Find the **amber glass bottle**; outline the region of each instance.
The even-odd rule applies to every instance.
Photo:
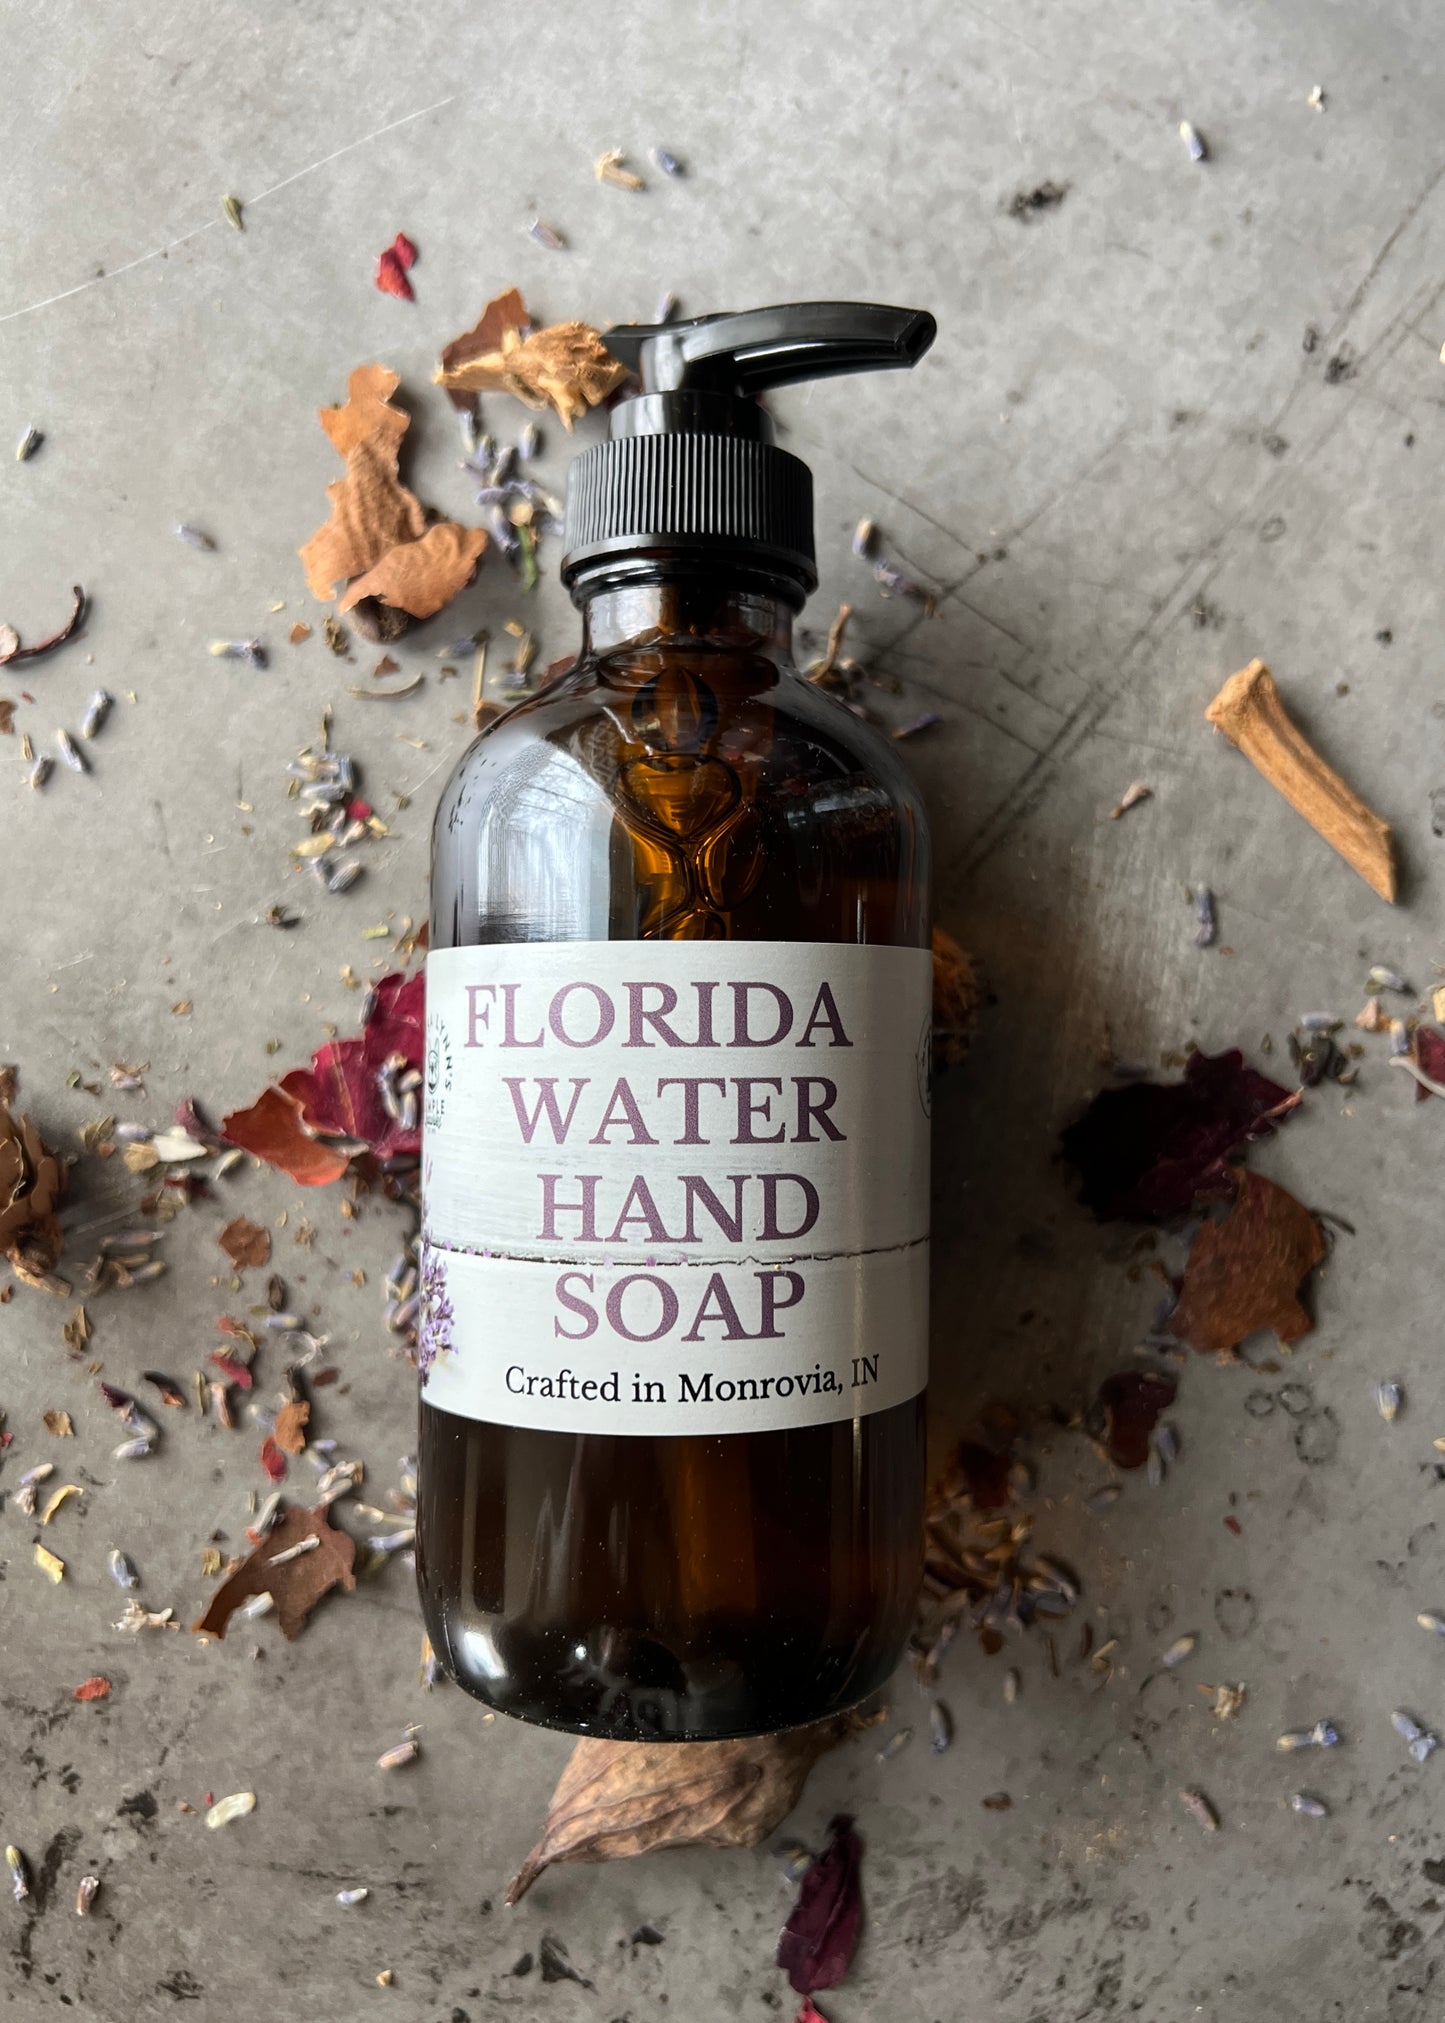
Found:
[[[795,671],[790,624],[813,580],[797,497],[769,509],[780,466],[752,394],[799,371],[776,333],[781,317],[818,371],[912,362],[932,336],[930,321],[859,305],[804,305],[768,314],[766,361],[748,351],[758,318],[705,319],[691,359],[656,361],[657,332],[630,333],[655,438],[683,440],[683,466],[728,441],[764,482],[742,498],[725,462],[713,485],[640,483],[606,464],[616,442],[585,453],[602,466],[591,503],[574,474],[565,569],[584,617],[583,649],[569,672],[490,727],[465,754],[442,797],[434,834],[425,1142],[419,1579],[430,1636],[458,1682],[495,1708],[543,1724],[620,1739],[702,1739],[784,1728],[845,1708],[885,1681],[902,1652],[921,1569],[929,901],[927,824],[917,795],[887,741]],[[827,364],[820,346],[820,312],[845,320],[848,364]],[[890,355],[870,318],[893,318]],[[709,382],[701,403],[690,397],[698,361]]]

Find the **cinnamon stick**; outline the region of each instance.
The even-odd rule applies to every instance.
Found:
[[[1205,714],[1309,823],[1381,897],[1393,904],[1398,890],[1392,831],[1318,754],[1290,718],[1268,667],[1258,658],[1229,678]]]

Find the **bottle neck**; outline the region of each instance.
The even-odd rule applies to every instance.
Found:
[[[757,656],[786,665],[791,665],[793,605],[773,589],[762,584],[751,586],[712,573],[691,576],[671,575],[600,588],[581,599],[584,655],[606,656],[628,648],[647,649],[663,646],[696,647]]]

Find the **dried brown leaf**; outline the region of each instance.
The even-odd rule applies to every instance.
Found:
[[[228,1223],[218,1236],[218,1243],[238,1269],[264,1266],[271,1257],[271,1239],[268,1230],[243,1216],[238,1216]]]
[[[14,712],[17,705],[17,698],[0,697],[0,735],[14,735]]]
[[[744,1847],[758,1845],[794,1807],[814,1762],[848,1732],[847,1721],[835,1721],[774,1735],[731,1741],[678,1744],[616,1743],[588,1738],[577,1743],[553,1794],[543,1832],[509,1888],[507,1902],[514,1905],[548,1867],[565,1863],[599,1863],[675,1846]]]
[[[345,583],[373,568],[396,544],[416,542],[426,529],[422,503],[397,479],[395,443],[360,440],[348,456],[346,476],[327,487],[333,515],[300,550],[311,595],[326,603],[332,599],[338,583]]]
[[[1314,1323],[1297,1296],[1303,1280],[1326,1254],[1317,1218],[1281,1186],[1258,1174],[1244,1169],[1237,1174],[1235,1201],[1226,1219],[1201,1225],[1187,1263],[1179,1299],[1169,1324],[1174,1334],[1202,1353],[1232,1350],[1256,1329],[1270,1327],[1287,1346],[1310,1331]]]
[[[576,419],[616,390],[628,376],[628,369],[609,354],[600,332],[583,321],[573,321],[550,326],[523,338],[516,328],[504,328],[497,349],[473,354],[448,365],[445,353],[435,379],[450,392],[503,391],[511,394],[533,408],[552,407],[570,431]]]
[[[62,1409],[47,1409],[41,1415],[47,1431],[54,1437],[74,1437],[74,1428],[70,1413]]]
[[[194,1631],[222,1638],[232,1613],[246,1600],[265,1591],[272,1595],[279,1627],[289,1641],[299,1636],[313,1607],[335,1585],[351,1592],[357,1586],[354,1574],[355,1542],[347,1533],[331,1526],[327,1506],[311,1510],[291,1508],[213,1595],[205,1614],[193,1625]],[[320,1545],[276,1566],[273,1559],[312,1535],[320,1539]]]
[[[444,607],[470,582],[489,538],[484,530],[464,528],[448,520],[435,524],[420,537],[392,548],[350,586],[337,608],[346,613],[363,599],[374,598],[383,604],[403,610],[418,620],[428,618]]]
[[[936,1065],[954,1065],[967,1055],[983,994],[971,959],[954,937],[942,928],[934,927],[932,939],[933,966],[933,1050]]]

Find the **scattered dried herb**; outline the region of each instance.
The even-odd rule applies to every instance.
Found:
[[[74,1437],[74,1428],[70,1413],[62,1409],[49,1409],[42,1413],[42,1419],[48,1433],[55,1437]]]
[[[830,1844],[802,1876],[798,1899],[782,1933],[777,1954],[777,1966],[787,1973],[792,1988],[803,1994],[836,1986],[843,1980],[856,1948],[862,1919],[861,1868],[862,1844],[848,1815],[838,1815],[829,1823]]]
[[[1097,1403],[1103,1441],[1115,1466],[1135,1470],[1148,1462],[1153,1431],[1164,1412],[1173,1404],[1177,1391],[1176,1379],[1166,1372],[1149,1370],[1127,1370],[1108,1377],[1099,1388]]]
[[[1303,1281],[1326,1253],[1318,1219],[1280,1185],[1256,1173],[1241,1171],[1235,1177],[1235,1201],[1224,1219],[1202,1223],[1188,1258],[1179,1299],[1169,1322],[1172,1333],[1202,1353],[1231,1351],[1257,1328],[1270,1327],[1287,1346],[1309,1332],[1313,1322],[1297,1296]]]
[[[280,1630],[289,1641],[299,1636],[312,1609],[327,1592],[338,1586],[349,1592],[357,1586],[354,1574],[355,1543],[348,1534],[331,1526],[327,1506],[310,1510],[291,1508],[213,1595],[205,1614],[193,1625],[194,1631],[222,1638],[234,1612],[253,1597],[270,1593]],[[319,1546],[276,1564],[276,1557],[309,1537],[319,1538]]]
[[[552,407],[570,431],[576,419],[613,393],[629,375],[626,367],[610,355],[598,330],[579,320],[533,330],[520,294],[514,289],[488,303],[477,325],[444,348],[435,381],[453,395],[493,391],[508,392],[534,409]]]
[[[238,1269],[263,1266],[269,1262],[271,1254],[271,1237],[266,1229],[243,1216],[238,1216],[225,1226],[218,1236],[217,1242]]]
[[[30,1116],[15,1117],[6,1102],[0,1101],[0,1254],[22,1282],[43,1290],[66,1292],[68,1288],[53,1275],[65,1245],[57,1213],[68,1196],[68,1168],[63,1158],[48,1149]]]
[[[562,1863],[600,1863],[675,1846],[748,1847],[761,1843],[795,1805],[814,1761],[843,1737],[847,1724],[833,1722],[770,1736],[690,1745],[617,1743],[585,1738],[576,1745],[553,1795],[543,1832],[509,1888],[506,1902],[516,1904],[546,1868]]]
[[[1162,1221],[1187,1211],[1199,1195],[1228,1187],[1227,1158],[1285,1121],[1302,1099],[1248,1066],[1238,1049],[1213,1056],[1198,1052],[1189,1057],[1182,1081],[1168,1085],[1141,1081],[1101,1092],[1061,1137],[1062,1154],[1081,1176],[1081,1199],[1100,1220]]]

